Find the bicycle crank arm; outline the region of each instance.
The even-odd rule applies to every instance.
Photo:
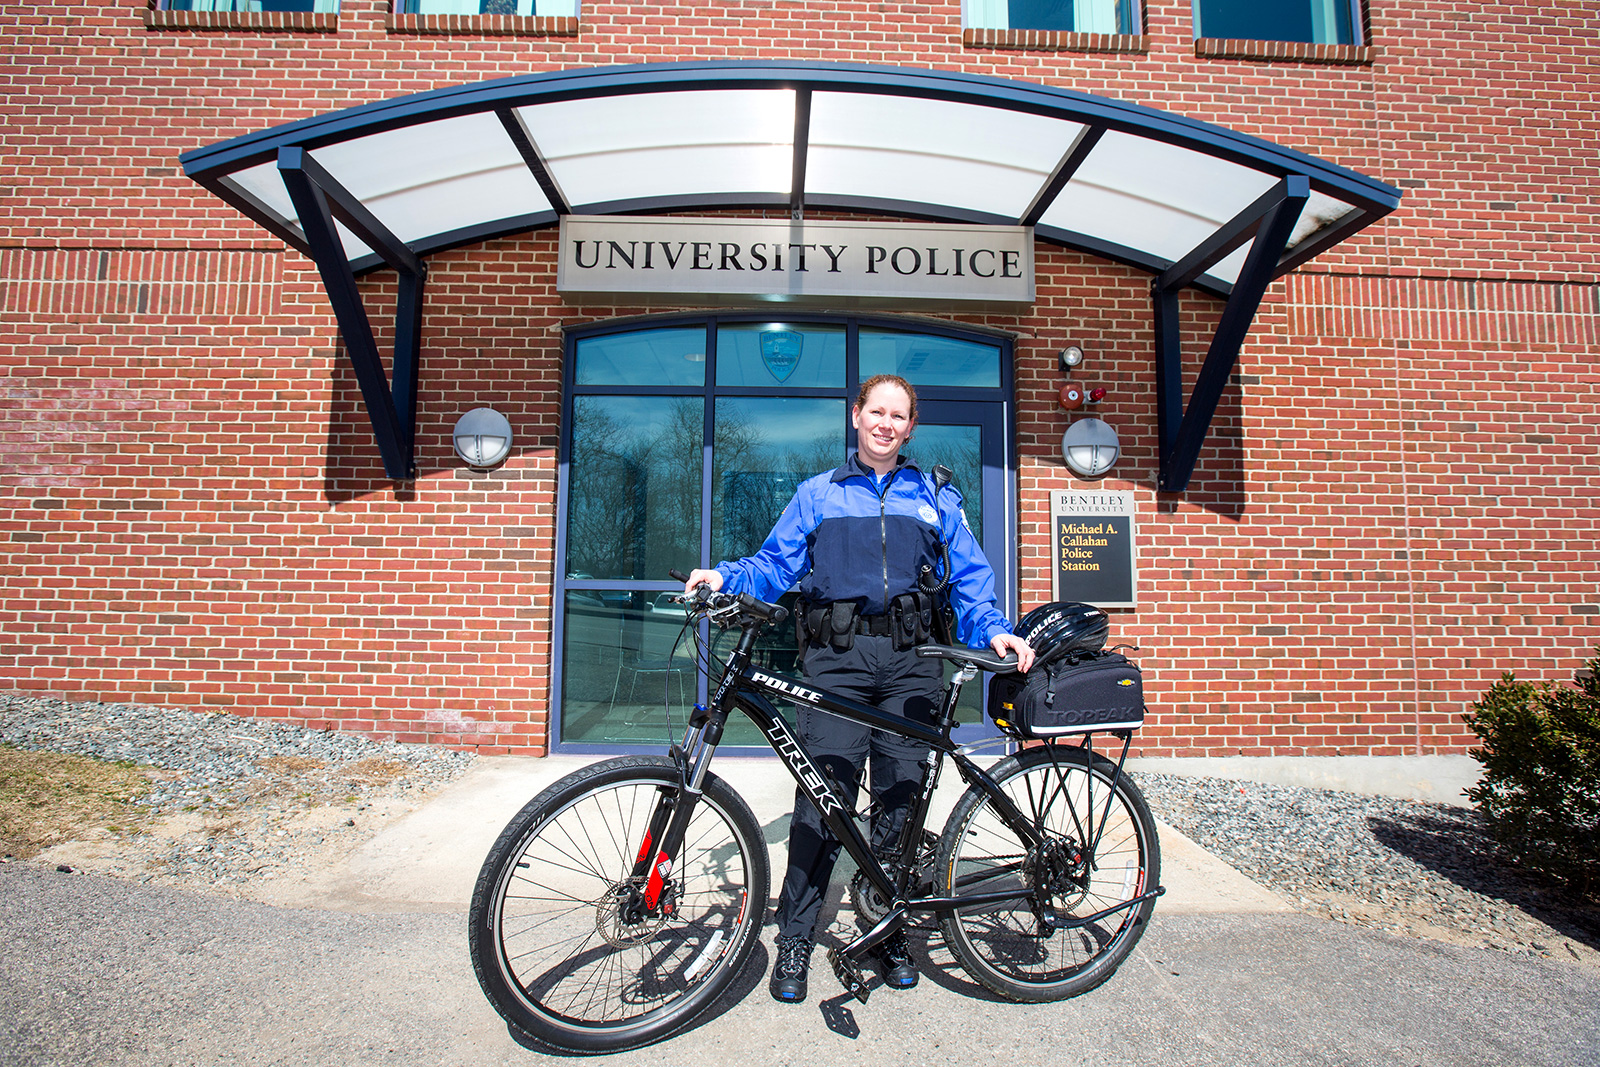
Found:
[[[861,969],[838,948],[828,948],[826,955],[837,978],[848,993],[864,1005],[871,994]]]

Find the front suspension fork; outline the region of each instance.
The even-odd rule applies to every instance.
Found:
[[[702,794],[702,784],[722,731],[722,717],[715,716],[697,704],[680,746],[674,746],[671,754],[680,772],[678,785],[659,787],[658,799],[636,857],[632,872],[633,884],[643,883],[643,907],[649,914],[656,914],[662,906],[663,896],[684,840],[688,825]]]

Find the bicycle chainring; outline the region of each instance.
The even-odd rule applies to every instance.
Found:
[[[850,884],[851,905],[856,915],[868,924],[876,924],[888,913],[888,903],[875,886],[858,870]]]
[[[858,870],[852,879],[850,887],[851,904],[857,916],[874,925],[888,913],[889,903],[864,875]],[[933,867],[938,838],[932,831],[923,830],[922,847],[918,855],[917,866],[911,889],[912,895],[931,893],[933,884]],[[893,876],[895,872],[893,867],[885,861],[886,870]]]

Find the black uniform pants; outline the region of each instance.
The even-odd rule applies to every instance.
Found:
[[[903,826],[929,750],[925,744],[801,706],[797,727],[820,769],[837,781],[846,804],[855,805],[861,771],[870,756],[870,790],[878,806],[869,837],[874,849],[893,847]],[[857,635],[851,648],[841,651],[829,646],[808,646],[803,660],[804,677],[822,687],[927,726],[935,721],[943,686],[943,672],[940,660],[918,658],[912,650],[894,651],[891,638]],[[840,847],[807,796],[797,789],[789,839],[788,862],[776,912],[778,931],[783,935],[812,937]]]

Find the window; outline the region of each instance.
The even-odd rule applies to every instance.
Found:
[[[243,12],[247,13],[268,12],[302,12],[335,13],[339,11],[339,0],[164,0],[160,7],[167,10],[185,11]]]
[[[965,26],[973,28],[1047,30],[1102,34],[1136,34],[1141,32],[1137,0],[965,0]]]
[[[1263,40],[1320,44],[1362,45],[1359,0],[1194,0],[1194,33],[1196,38],[1235,40]]]
[[[408,14],[487,15],[542,16],[549,17],[576,17],[578,13],[578,0],[404,0],[401,11]]]

